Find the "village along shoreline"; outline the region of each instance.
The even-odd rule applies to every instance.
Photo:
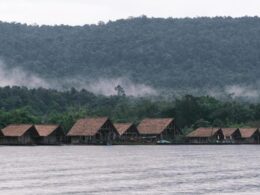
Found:
[[[66,134],[60,125],[48,124],[41,124],[37,125],[29,124],[11,124],[0,130],[0,145],[20,146],[67,145],[225,145],[258,144],[260,143],[260,130],[257,128],[227,128],[205,127],[200,127],[186,135],[176,126],[174,118],[149,118],[143,119],[137,126],[133,123],[114,123],[107,117],[99,117],[95,118],[84,118],[77,121]]]

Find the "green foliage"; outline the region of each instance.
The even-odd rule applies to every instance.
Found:
[[[1,120],[0,127],[2,128],[9,124],[15,124],[24,123],[31,124],[40,123],[40,117],[38,117],[32,114],[31,110],[29,108],[25,107],[26,108],[20,108],[13,110],[9,111],[11,112],[5,112],[7,111],[0,110],[0,122]]]
[[[73,125],[78,119],[83,118],[87,116],[87,112],[86,110],[82,110],[70,109],[66,112],[62,113],[51,113],[48,118],[47,123],[59,124],[66,130],[70,129]]]
[[[193,129],[195,129],[201,127],[210,127],[211,125],[211,123],[210,122],[203,119],[200,119],[197,121],[192,125]]]
[[[184,133],[200,126],[214,126],[223,127],[228,126],[232,127],[247,126],[259,126],[259,112],[260,104],[252,104],[232,101],[228,102],[224,102],[208,96],[196,97],[189,95],[183,96],[182,98],[169,100],[152,100],[148,98],[137,98],[125,96],[110,96],[110,97],[95,95],[84,90],[80,91],[73,89],[69,91],[61,91],[42,89],[28,89],[24,87],[5,87],[0,89],[0,126],[3,127],[11,123],[50,123],[61,124],[66,130],[70,129],[76,120],[88,116],[108,116],[115,122],[133,122],[137,123],[144,118],[149,117],[153,118],[170,117],[175,118],[178,127],[184,129]]]

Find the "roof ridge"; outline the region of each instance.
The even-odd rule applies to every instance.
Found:
[[[86,118],[82,118],[77,120],[67,134],[68,136],[75,134],[83,135],[84,134],[89,135],[96,134],[99,129],[108,121],[112,121],[108,118],[110,117],[88,117]]]

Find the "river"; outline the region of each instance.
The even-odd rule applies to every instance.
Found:
[[[183,146],[185,145],[177,146],[171,146],[31,146],[0,146],[0,194],[7,195],[11,194],[15,195],[28,194],[32,195],[53,194],[101,194],[114,195],[143,194],[165,194],[169,195],[176,194],[180,195],[201,194],[226,194],[241,194],[246,195],[251,194],[255,195],[260,193],[260,145],[239,145]]]

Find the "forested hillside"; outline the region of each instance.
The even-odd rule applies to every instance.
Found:
[[[164,89],[172,91],[183,91],[190,94],[191,89],[198,90],[197,94],[213,89],[220,89],[235,85],[257,89],[260,72],[260,17],[228,18],[219,17],[215,18],[175,19],[166,19],[139,17],[96,25],[74,26],[33,26],[11,23],[0,23],[0,57],[7,68],[21,67],[25,71],[30,72],[46,80],[53,79],[74,78],[94,83],[98,79],[128,78],[132,83],[144,84],[158,90]]]

